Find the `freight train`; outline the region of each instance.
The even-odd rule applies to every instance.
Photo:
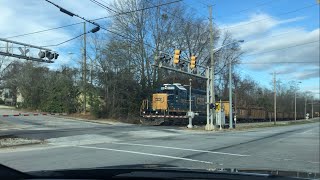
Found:
[[[255,107],[239,107],[235,110],[233,106],[233,117],[236,116],[237,122],[241,123],[248,122],[259,122],[274,121],[274,112],[268,111],[263,108]],[[276,117],[277,121],[289,120],[293,120],[295,118],[294,116],[294,112],[289,112],[291,113],[285,112],[277,112],[277,113]],[[225,113],[226,119],[229,119],[229,102],[227,101],[222,101],[221,105],[223,110]],[[300,112],[296,114],[298,120],[299,119],[303,119],[305,118],[304,113]]]
[[[141,123],[150,125],[173,124],[187,124],[188,115],[186,115],[189,110],[189,91],[183,86],[179,83],[174,83],[172,84],[163,84],[152,96],[152,101],[145,99],[142,103],[140,109]],[[272,121],[274,118],[274,112],[270,112],[261,108],[251,107],[240,107],[233,111],[233,115],[236,116],[237,123],[250,122],[255,122]],[[198,114],[194,119],[195,124],[204,124],[206,121],[206,92],[202,90],[192,88],[191,95],[191,103],[192,111]],[[216,107],[220,106],[221,110],[224,111],[226,119],[229,119],[229,110],[230,106],[228,101],[222,101],[221,104],[216,103]],[[294,113],[289,113],[277,112],[277,120],[287,120],[294,119]],[[297,113],[297,119],[304,119],[304,114]]]

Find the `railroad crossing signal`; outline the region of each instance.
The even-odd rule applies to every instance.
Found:
[[[175,64],[179,64],[180,60],[180,58],[181,50],[176,49],[174,52],[173,63]]]
[[[0,43],[4,43],[5,47],[4,48],[0,48],[0,55],[22,59],[30,60],[33,61],[49,63],[53,63],[52,59],[57,59],[59,55],[59,54],[49,49],[42,47],[24,43],[10,40],[6,39],[0,38]],[[34,51],[40,51],[38,54],[39,57],[35,57],[32,55],[36,52]]]
[[[56,59],[58,58],[59,54],[55,52],[45,51],[40,51],[38,54],[39,58],[43,59],[43,58],[47,57],[49,60]]]
[[[193,56],[195,55],[191,56],[190,67],[190,69],[194,69],[196,66],[196,64],[197,56]]]

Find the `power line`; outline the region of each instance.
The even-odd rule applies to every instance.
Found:
[[[268,0],[270,1],[265,1],[256,5],[255,6],[240,10],[241,11],[234,12],[232,12],[228,15],[232,14],[236,14],[245,12],[249,10],[257,7],[262,6],[269,4],[275,0]],[[221,17],[226,18],[235,17],[233,16],[226,16],[228,17],[221,16],[215,16],[217,17]]]
[[[15,38],[18,37],[30,35],[44,32],[54,30],[63,28],[72,26],[77,25],[83,23],[81,22],[79,23],[75,23],[62,26],[52,28],[48,29],[41,30],[28,33],[26,33],[18,35],[7,37],[5,39]]]
[[[111,12],[117,13],[117,12],[105,5],[95,0],[90,0],[90,1],[103,8],[104,9],[108,10],[109,11],[113,11]]]
[[[114,17],[120,15],[124,15],[126,14],[144,10],[158,7],[175,3],[182,1],[183,0],[176,0],[178,1],[174,1],[157,5],[156,5],[149,7],[144,8],[135,10],[124,12],[109,16],[107,16],[99,18],[93,19],[90,21],[94,21],[109,18]],[[80,23],[75,23],[67,25],[57,27],[43,30],[27,33],[13,36],[9,37],[6,38],[6,39],[18,37],[29,35],[35,34],[52,30],[58,29],[75,25],[81,24],[83,22],[78,22]],[[166,11],[168,13],[175,17],[178,17],[174,15],[173,14]],[[260,21],[265,20],[270,18],[264,18],[266,19],[257,20]],[[233,26],[229,28],[232,28],[235,26]],[[312,6],[308,6],[306,7],[310,7]],[[252,23],[254,22],[250,22],[248,23]],[[241,26],[243,25],[245,24],[241,24]],[[224,28],[224,29],[228,29],[228,28]],[[305,6],[304,8],[306,8]],[[178,18],[180,18],[179,16]],[[256,20],[255,22],[257,22]],[[238,24],[237,26],[239,26]]]
[[[128,14],[136,12],[150,9],[159,7],[167,5],[176,3],[184,0],[177,0],[173,1],[161,4],[148,7],[143,8],[130,11],[122,12],[119,13],[118,11],[117,14],[112,15],[99,18],[93,19],[92,21],[100,20],[102,19],[109,18],[122,15]]]
[[[175,1],[174,1],[162,4],[157,5],[150,7],[140,9],[126,12],[116,14],[119,15],[121,15],[131,13],[138,11],[141,11],[147,9],[158,7],[165,5],[166,5],[179,2],[183,0],[177,0]],[[137,40],[131,39],[131,38],[118,33],[113,31],[100,26],[99,26],[101,29],[106,30],[106,31],[121,37],[126,39],[132,42],[136,42],[141,43],[139,40]],[[57,46],[70,41],[75,39],[83,35],[83,34],[80,35],[75,37],[61,43],[54,45],[49,45],[52,46]],[[143,42],[142,43],[143,44],[154,49],[156,49],[155,47],[147,43]],[[95,19],[92,21],[96,20],[98,19]],[[99,19],[101,19],[100,17]]]
[[[299,61],[286,61],[288,62],[284,61],[276,61],[272,62],[241,62],[237,64],[293,64],[297,63],[297,64],[301,63],[305,64],[303,63],[320,63],[317,61],[303,61],[305,62]]]
[[[73,40],[78,38],[84,35],[85,34],[89,33],[91,31],[87,31],[89,32],[83,33],[77,36],[62,42],[57,44],[52,45],[48,45],[42,46],[40,47],[47,47],[58,46]]]
[[[150,9],[154,8],[171,4],[176,3],[181,1],[183,0],[178,0],[174,1],[157,5],[149,7],[138,9],[130,11],[122,12],[114,15],[106,16],[98,18],[92,19],[89,21],[95,21],[103,19],[110,18],[121,15],[123,15],[139,11]],[[46,29],[38,31],[36,31],[28,33],[21,34],[13,36],[7,37],[5,39],[15,38],[18,37],[30,35],[44,32],[53,30],[67,27],[75,25],[81,24],[84,22],[78,22],[80,23],[75,23],[62,26]]]
[[[320,41],[318,39],[317,41],[313,41],[305,43],[295,45],[282,48],[275,49],[267,51],[255,53],[244,55],[245,56],[251,56],[255,55],[268,53],[281,50],[286,49],[292,48],[305,45],[312,44]]]
[[[232,29],[240,26],[244,26],[250,24],[262,21],[270,19],[272,19],[272,17],[267,17],[269,18],[258,19],[260,20],[252,21],[247,23],[236,25],[223,28],[220,30]],[[306,6],[305,6],[301,8],[296,9],[291,11],[286,11],[288,12],[281,13],[275,16],[281,16],[292,13],[297,12],[304,9],[311,8],[311,7],[318,6],[318,4],[314,4]]]
[[[186,3],[184,3],[185,5],[196,11],[203,17],[207,20],[209,19],[206,13],[205,12],[193,7],[190,5]],[[193,0],[196,2],[202,4],[206,6],[211,6],[214,4],[209,4],[211,5],[204,3],[202,3],[198,0]]]
[[[136,40],[131,38],[118,33],[110,30],[103,27],[100,27],[101,29],[106,30],[106,31],[121,37],[126,39],[127,40],[131,41],[132,42],[141,43],[139,40]],[[146,43],[142,40],[142,44],[143,44],[151,48],[155,49],[157,48],[148,43]]]
[[[180,17],[175,15],[174,14],[167,11],[168,10],[163,10],[163,9],[161,10],[172,16],[181,20],[182,20],[184,19]],[[148,2],[153,5],[155,4],[153,3],[149,0],[145,0]],[[184,3],[184,4],[188,5],[185,3]]]
[[[204,0],[199,0],[201,1],[195,0],[198,2],[202,4],[206,7],[212,5],[214,4],[209,4],[209,2]],[[204,2],[201,2],[202,1]]]
[[[98,24],[94,22],[92,22],[96,25],[102,29],[103,29],[111,33],[119,36],[128,40],[132,42],[136,42],[141,43],[140,41],[139,40],[135,40],[118,33],[102,27]],[[82,34],[75,37],[61,43],[54,45],[49,45],[52,46],[57,46],[70,41],[75,39],[85,34]],[[87,20],[84,18],[74,14],[73,13],[68,11],[67,13],[68,15],[68,13],[72,15],[76,16],[82,19],[91,23],[92,20]],[[54,5],[60,9],[60,11],[67,11],[63,8],[55,4],[48,0],[44,0]],[[153,7],[158,7],[166,4],[170,4],[181,1],[183,0],[177,0],[172,2],[159,5]],[[148,43],[142,42],[142,45],[143,44],[154,49],[156,48],[149,44]],[[132,13],[130,12],[124,12],[127,13]],[[147,7],[150,8],[152,7]],[[137,10],[133,11],[134,12]],[[146,9],[145,7],[144,9]]]
[[[60,11],[68,15],[73,17],[74,16],[75,16],[81,19],[94,25],[98,27],[101,26],[93,21],[85,19],[85,18],[71,12],[58,5],[54,3],[49,0],[44,0],[51,4],[57,7],[57,9],[58,7]]]

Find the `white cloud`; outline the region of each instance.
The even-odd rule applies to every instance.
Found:
[[[227,31],[231,33],[236,39],[240,39],[244,38],[262,36],[264,35],[271,29],[282,24],[290,23],[304,19],[304,17],[299,17],[283,20],[278,20],[271,16],[267,14],[260,13],[258,14],[254,14],[249,17],[249,19],[244,21],[238,22],[231,24],[222,24],[220,27],[222,31]]]
[[[319,67],[319,41],[319,29],[315,29],[317,30],[309,31],[301,30],[290,33],[284,34],[276,38],[272,37],[267,37],[258,39],[253,41],[249,41],[243,44],[243,50],[249,54],[255,54],[257,55],[247,57],[244,55],[243,61],[247,62],[262,63],[271,63],[269,64],[253,64],[248,66],[249,68],[257,70],[270,69],[274,71],[279,71],[298,72],[303,71],[303,73],[308,72],[306,68],[310,68]],[[303,76],[301,74],[301,78],[310,78],[313,76],[309,75]],[[279,64],[273,62],[288,62],[288,64]],[[307,62],[305,63],[293,63],[295,62]],[[267,52],[265,53],[259,54],[259,52]]]
[[[319,78],[320,73],[319,70],[320,69],[314,69],[312,70],[307,70],[303,72],[298,72],[293,74],[293,78],[299,80],[303,80],[315,78]]]
[[[227,30],[232,34],[235,39],[244,39],[246,42],[241,45],[242,49],[245,53],[242,59],[243,63],[254,63],[252,64],[246,64],[245,67],[259,72],[263,71],[268,72],[276,71],[281,73],[282,75],[290,73],[295,73],[295,75],[290,76],[290,78],[304,80],[314,78],[319,78],[319,69],[313,69],[319,66],[319,49],[320,29],[307,30],[302,27],[300,21],[307,17],[300,17],[284,19],[279,19],[266,14],[261,13],[259,14],[255,14],[251,16],[246,20],[232,24],[223,25],[223,28],[232,27]],[[315,62],[313,63],[291,63],[293,62]],[[273,62],[288,62],[279,64]]]
[[[303,20],[312,18],[308,17],[284,18],[277,18],[263,13],[255,14],[240,22],[236,22],[232,24],[224,24],[222,29],[224,28],[231,33],[234,39],[242,39],[246,41],[240,45],[245,53],[242,58],[243,64],[238,65],[239,69],[250,72],[250,76],[256,80],[266,85],[272,77],[272,72],[277,72],[277,78],[286,82],[293,81],[291,80],[303,82],[301,86],[303,91],[310,91],[320,96],[319,92],[320,82],[320,57],[319,50],[320,30],[318,26],[312,30],[307,24],[310,24],[310,20],[306,24]],[[312,63],[291,63],[293,62],[314,62]],[[274,63],[276,62],[286,62],[284,63]],[[228,29],[227,27],[232,27]]]

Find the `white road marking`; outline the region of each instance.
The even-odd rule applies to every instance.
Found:
[[[160,154],[146,153],[134,151],[122,150],[118,149],[104,148],[95,147],[89,146],[83,146],[79,145],[81,146],[74,146],[77,147],[86,148],[90,149],[94,149],[110,151],[120,152],[127,153],[143,155],[150,156],[166,158],[180,160],[195,162],[203,163],[208,164],[214,164],[213,162],[197,160],[188,158],[177,157],[173,156],[163,155]]]
[[[301,133],[298,134],[305,134],[314,130],[315,129],[312,129],[305,131]]]
[[[182,150],[186,151],[201,152],[214,154],[218,154],[234,156],[238,156],[242,157],[249,156],[251,155],[236,154],[232,153],[219,152],[203,150],[191,149],[186,148],[182,148],[166,146],[152,145],[142,144],[128,143],[114,142],[110,142],[108,143],[115,144],[124,145],[139,146],[150,147],[154,147],[168,149]]]
[[[310,163],[316,164],[320,164],[320,162],[319,162],[307,161]]]

